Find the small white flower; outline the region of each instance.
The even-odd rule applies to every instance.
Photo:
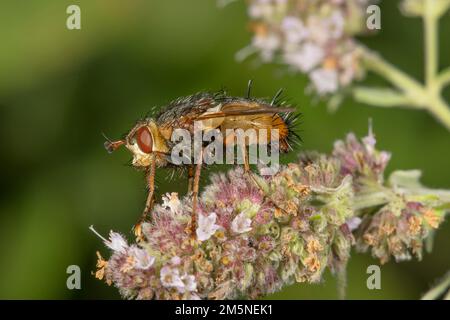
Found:
[[[378,162],[384,165],[386,165],[388,163],[391,157],[391,154],[388,152],[382,151],[381,153],[380,151]]]
[[[246,211],[243,211],[235,217],[231,224],[231,228],[233,232],[238,233],[243,233],[247,232],[251,230],[251,224],[252,220],[247,216]]]
[[[154,263],[155,259],[156,258],[148,254],[147,250],[133,246],[132,246],[130,250],[130,254],[134,259],[135,263],[135,267],[138,269],[144,270],[149,269]]]
[[[95,233],[98,237],[102,239],[106,246],[113,250],[114,251],[124,254],[128,248],[128,245],[125,239],[118,233],[114,232],[111,229],[109,236],[109,240],[105,238],[94,229],[93,225],[92,224],[89,228],[91,231]]]
[[[204,241],[210,238],[220,227],[219,225],[215,224],[217,217],[215,212],[212,212],[209,216],[205,216],[201,214],[198,214],[198,226],[196,230],[197,237],[199,241]]]
[[[273,15],[274,9],[270,2],[271,1],[264,0],[262,1],[257,1],[257,2],[250,5],[248,9],[248,15],[252,18],[256,19],[260,18],[269,17]]]
[[[328,26],[331,37],[336,39],[341,37],[344,31],[345,20],[341,12],[336,10],[328,20]]]
[[[114,251],[122,253],[125,253],[127,248],[128,248],[128,245],[125,239],[118,233],[111,231],[110,230],[109,239],[109,240],[104,241],[106,246],[107,246]]]
[[[366,150],[369,155],[372,155],[375,151],[376,140],[373,134],[369,134],[369,135],[363,138],[362,139],[363,142]]]
[[[259,50],[260,50],[261,57],[264,61],[268,61],[272,60],[274,54],[277,49],[279,49],[281,42],[279,36],[274,33],[270,33],[268,34],[263,34],[265,35],[257,34],[255,35],[252,40],[252,45]]]
[[[306,24],[309,31],[309,39],[321,45],[325,45],[330,38],[330,34],[328,29],[328,25],[327,21],[323,19],[323,18],[316,15],[312,15],[308,17]]]
[[[341,85],[346,86],[350,84],[354,78],[358,76],[357,61],[358,56],[352,51],[345,54],[340,58],[340,66],[342,69],[340,76],[339,75]]]
[[[166,195],[162,197],[163,202],[162,206],[166,208],[169,208],[171,212],[177,215],[181,214],[182,210],[181,202],[180,201],[176,192],[171,192],[173,193],[166,193]]]
[[[299,48],[299,49],[292,52],[285,53],[284,59],[286,63],[299,69],[303,72],[308,72],[318,65],[323,59],[325,55],[323,49],[319,46],[312,43],[306,43]]]
[[[184,283],[181,279],[179,274],[179,270],[175,268],[173,268],[169,266],[164,266],[160,271],[160,278],[161,282],[164,287],[184,287]]]
[[[328,69],[320,68],[322,69],[317,69],[310,73],[310,77],[314,86],[316,90],[319,94],[324,94],[331,93],[337,91],[338,87],[338,75],[335,69]]]
[[[301,20],[298,18],[290,16],[283,18],[283,20],[281,26],[286,38],[286,41],[290,43],[299,43],[305,39],[308,35],[308,31]]]
[[[183,274],[180,279],[183,283],[183,286],[178,286],[177,289],[180,293],[190,292],[198,290],[197,289],[197,285],[195,280],[195,276],[186,274]]]
[[[176,266],[180,264],[181,262],[181,261],[180,257],[176,256],[172,257],[170,261],[172,265]]]
[[[357,229],[362,221],[362,219],[358,217],[350,217],[346,222],[347,226],[349,227],[350,231],[353,231]]]
[[[191,292],[188,297],[187,300],[201,300],[201,298],[195,293],[193,293]]]

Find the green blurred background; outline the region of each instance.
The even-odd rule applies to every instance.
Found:
[[[329,152],[335,139],[343,137],[349,130],[361,135],[367,133],[368,117],[372,118],[380,147],[394,153],[389,169],[423,169],[425,184],[434,187],[450,188],[450,134],[425,112],[379,109],[360,105],[348,98],[334,115],[326,111],[325,104],[304,94],[305,78],[285,72],[283,68],[273,65],[256,66],[251,60],[238,64],[234,59],[235,52],[250,42],[244,2],[239,1],[220,10],[213,0],[140,0],[28,1],[2,0],[0,4],[0,158],[1,166],[0,221],[0,298],[47,298],[68,299],[119,298],[117,291],[94,278],[90,272],[95,269],[95,250],[108,254],[102,243],[88,228],[92,223],[103,235],[113,229],[132,237],[130,228],[138,217],[145,199],[144,179],[140,173],[125,165],[131,156],[124,149],[110,156],[104,151],[102,131],[114,138],[127,131],[134,121],[154,106],[160,106],[174,98],[201,90],[218,89],[224,85],[232,94],[243,95],[248,79],[254,79],[254,96],[270,96],[283,86],[292,101],[299,105],[303,114],[303,148]],[[448,221],[438,231],[433,254],[425,254],[422,262],[390,263],[382,267],[382,290],[369,291],[366,287],[366,266],[378,263],[368,255],[353,253],[348,272],[348,297],[352,299],[415,299],[450,267],[449,243],[450,225]],[[382,1],[382,31],[362,41],[380,52],[389,60],[418,78],[423,77],[421,20],[402,17],[398,9],[398,1]],[[270,297],[278,299],[333,299],[337,297],[335,280],[328,272],[322,285],[294,285]],[[441,23],[441,66],[450,66],[450,18],[448,14]],[[82,289],[70,291],[66,287],[66,267],[73,264],[80,265],[82,272]],[[66,29],[66,7],[74,3],[81,7],[82,30]],[[185,178],[164,181],[165,170],[159,170],[159,194],[170,191],[185,192]],[[366,81],[379,84],[378,78],[370,77]],[[295,159],[294,154],[284,158],[284,162]]]

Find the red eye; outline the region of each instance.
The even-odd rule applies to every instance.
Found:
[[[152,152],[152,145],[153,147],[152,137],[150,132],[147,127],[142,127],[137,131],[136,136],[136,140],[139,147],[141,151],[148,154]]]

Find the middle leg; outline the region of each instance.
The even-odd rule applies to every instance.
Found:
[[[154,187],[156,168],[156,155],[152,153],[150,167],[147,173],[148,193],[145,207],[141,216],[141,217],[133,228],[135,235],[138,239],[142,239],[142,223],[146,220],[147,216],[150,212],[153,207],[154,201],[154,195],[155,187]]]

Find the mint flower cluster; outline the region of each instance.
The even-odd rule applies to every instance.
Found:
[[[153,209],[151,221],[143,225],[144,239],[130,245],[121,234],[113,232],[104,241],[113,253],[107,261],[98,253],[96,277],[116,286],[125,299],[215,299],[256,298],[275,292],[292,283],[316,283],[322,280],[323,272],[328,268],[335,274],[343,275],[353,246],[362,251],[369,251],[384,264],[392,257],[398,261],[416,257],[420,259],[424,240],[442,222],[450,201],[450,191],[426,189],[418,181],[418,171],[395,171],[386,182],[383,174],[391,154],[376,149],[374,135],[371,133],[360,141],[352,133],[343,141],[336,142],[331,155],[308,152],[302,153],[297,162],[283,166],[275,176],[255,176],[257,183],[238,166],[225,174],[215,174],[201,196],[195,233],[191,227],[191,197],[180,199],[176,193],[166,194],[162,202]]]
[[[263,62],[274,62],[287,65],[294,71],[303,73],[308,75],[313,90],[320,95],[332,94],[352,83],[354,79],[362,78],[364,71],[360,62],[362,53],[355,42],[354,37],[367,31],[366,22],[366,8],[375,1],[367,0],[329,0],[325,1],[309,0],[249,0],[248,5],[248,14],[251,20],[251,28],[254,34],[251,45],[238,53],[238,58],[243,58],[252,53],[258,53]]]

